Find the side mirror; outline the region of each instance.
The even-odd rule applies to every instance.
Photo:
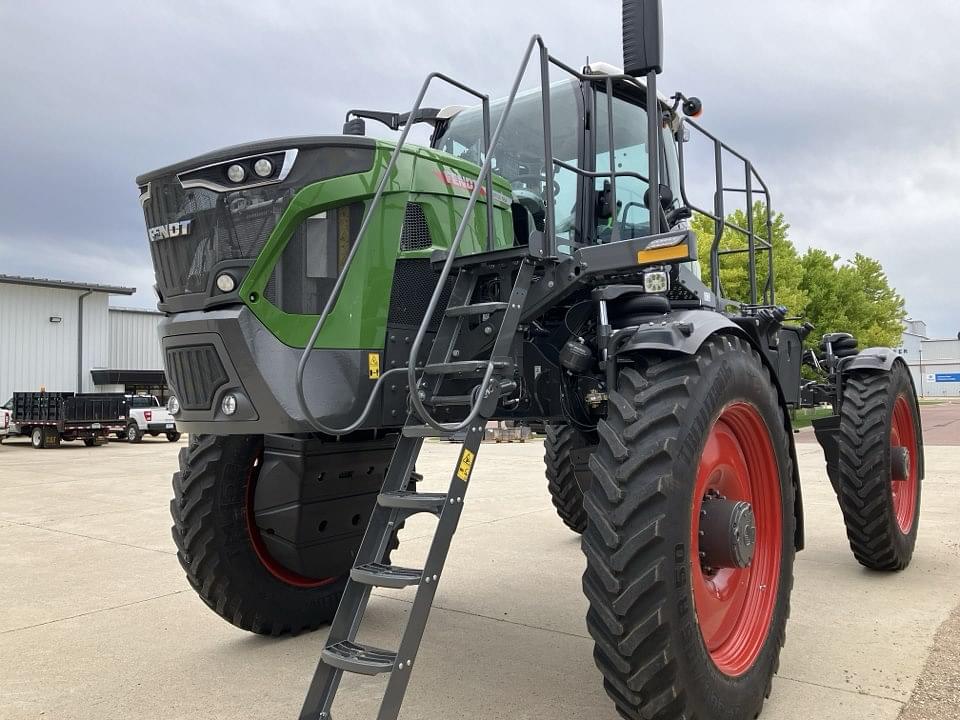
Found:
[[[660,194],[659,198],[661,207],[665,212],[674,204],[674,196],[670,187],[664,184],[659,184]],[[651,207],[650,198],[650,189],[648,188],[644,195],[644,206],[649,209]]]
[[[636,77],[647,75],[651,71],[659,74],[662,70],[663,59],[662,52],[662,13],[660,0],[623,0],[622,15],[624,73]]]
[[[608,220],[612,217],[614,213],[612,205],[612,194],[611,183],[605,179],[602,190],[597,190],[596,203],[596,216],[598,220]]]

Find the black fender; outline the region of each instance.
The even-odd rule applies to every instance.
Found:
[[[902,358],[889,348],[881,347],[870,347],[862,350],[844,363],[841,369],[845,372],[854,370],[859,371],[866,371],[889,372],[893,367],[895,361],[899,359],[903,362]]]
[[[630,334],[617,342],[613,354],[636,352],[671,352],[694,355],[707,339],[716,334],[731,334],[744,338],[756,349],[762,361],[769,371],[783,409],[786,428],[790,446],[789,451],[793,468],[792,472],[795,491],[795,516],[796,526],[794,542],[796,550],[803,550],[805,541],[803,503],[797,456],[788,405],[775,368],[771,367],[766,354],[757,339],[725,315],[711,310],[692,309],[672,311],[663,315],[653,317]]]
[[[692,309],[694,310],[677,310],[663,315],[653,316],[650,321],[639,326],[630,337],[624,339],[616,348],[616,353],[638,351],[665,351],[693,355],[711,335],[723,332],[739,335],[749,340],[748,335],[737,325],[723,314],[714,311]]]

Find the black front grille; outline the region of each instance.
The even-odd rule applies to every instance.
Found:
[[[151,181],[150,196],[143,205],[147,228],[158,228],[150,242],[157,283],[162,297],[169,298],[190,293],[207,292],[211,281],[210,274],[215,265],[224,261],[256,258],[286,207],[293,193],[292,189],[271,186],[220,193],[200,187],[184,189],[175,176]],[[168,225],[190,221],[189,232],[171,232],[172,237],[165,237]]]
[[[217,352],[212,344],[167,349],[166,355],[166,376],[182,408],[188,410],[205,410],[211,407],[217,390],[228,382],[228,378]]]
[[[417,203],[407,203],[400,239],[400,251],[407,251],[424,249],[432,247],[432,241],[422,206]]]
[[[438,279],[438,273],[433,270],[429,259],[398,259],[395,266],[388,321],[391,324],[419,327]],[[435,330],[439,324],[448,303],[455,279],[450,276],[442,292],[436,309],[431,318],[429,329]]]

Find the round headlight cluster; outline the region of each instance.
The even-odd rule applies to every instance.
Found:
[[[175,396],[171,396],[168,401],[167,405],[167,409],[171,414],[176,415],[180,410],[180,405],[178,400]]]
[[[269,159],[264,157],[254,161],[252,165],[252,172],[258,179],[268,179],[274,174],[275,168],[273,162]],[[228,166],[226,173],[229,180],[233,183],[237,184],[243,182],[247,179],[249,165],[245,166],[239,163],[235,163]]]
[[[253,168],[256,175],[262,178],[268,178],[273,172],[273,164],[269,159],[263,158],[259,158],[254,164]]]

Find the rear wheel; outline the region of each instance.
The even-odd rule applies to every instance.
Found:
[[[586,623],[596,643],[594,655],[607,691],[623,718],[740,720],[757,716],[769,692],[785,636],[794,556],[795,500],[789,439],[774,383],[755,351],[741,338],[719,336],[709,339],[695,356],[637,357],[635,363],[620,370],[616,391],[610,393],[608,417],[598,425],[600,444],[590,463],[594,479],[584,501],[590,521],[581,541],[588,561],[583,583],[590,606]]]
[[[178,432],[169,432],[165,434],[169,442],[178,442],[182,434]]]
[[[890,372],[848,374],[845,378],[839,438],[839,499],[851,548],[859,563],[874,570],[899,570],[905,568],[912,558],[918,531],[922,473],[922,440],[918,405],[908,370],[898,361]]]
[[[34,449],[43,449],[45,445],[45,430],[41,427],[34,427],[31,432],[31,444]]]
[[[568,425],[546,425],[545,451],[546,476],[552,501],[559,516],[570,529],[577,533],[581,533],[586,529],[587,517],[583,505],[584,493],[593,479],[588,464],[589,456],[597,443],[596,433],[585,433]]]

